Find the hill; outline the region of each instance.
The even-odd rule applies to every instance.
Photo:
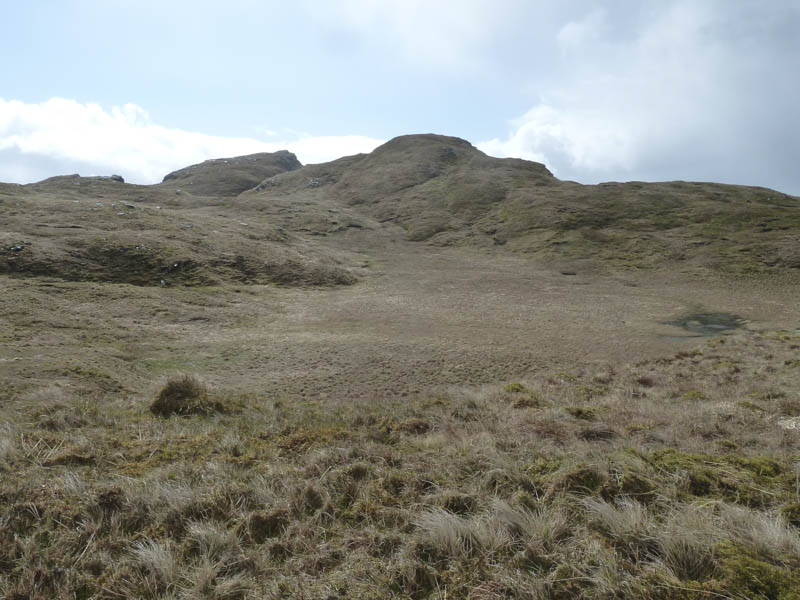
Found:
[[[631,182],[588,185],[559,181],[541,164],[515,159],[498,159],[487,156],[462,139],[431,135],[415,135],[396,138],[369,154],[277,175],[244,194],[252,204],[270,205],[279,198],[299,198],[304,206],[313,205],[316,198],[328,198],[382,223],[392,222],[404,228],[407,239],[437,246],[502,247],[547,261],[590,262],[593,268],[613,270],[656,268],[704,270],[734,274],[768,274],[800,268],[800,247],[795,236],[800,226],[800,199],[768,189],[707,183],[672,182],[654,183]]]
[[[99,281],[151,286],[166,285],[209,285],[222,282],[334,285],[351,283],[356,279],[341,263],[348,261],[342,252],[318,251],[278,226],[254,216],[248,218],[233,211],[213,210],[213,202],[197,203],[165,185],[141,186],[122,183],[109,178],[72,176],[53,178],[27,186],[6,186],[0,190],[0,207],[4,228],[0,233],[0,273],[16,276],[49,276],[71,281]],[[228,180],[228,188],[244,185],[257,173],[272,172],[272,168],[263,169],[263,161],[232,160],[234,172]],[[188,176],[175,181],[197,182],[202,190],[208,173],[204,169],[197,169],[198,177]],[[254,166],[254,171],[243,173],[242,164]],[[212,172],[220,165],[211,164]]]
[[[302,166],[295,155],[285,150],[273,153],[261,153],[245,156],[210,160],[169,173],[164,178],[161,185],[171,190],[184,189],[189,193],[196,195],[233,197],[242,192],[255,186],[261,181],[276,174],[297,169]]]
[[[3,187],[5,230],[0,241],[7,249],[0,256],[0,272],[59,276],[66,279],[127,282],[145,286],[167,283],[207,284],[219,281],[345,283],[354,281],[358,261],[344,256],[351,249],[337,240],[352,228],[372,231],[377,241],[390,226],[401,227],[406,240],[438,247],[476,248],[491,252],[513,252],[567,269],[619,272],[641,269],[667,269],[699,274],[796,276],[800,271],[800,199],[771,190],[744,186],[684,182],[581,184],[560,181],[538,162],[490,158],[462,139],[433,135],[410,135],[394,139],[369,154],[303,167],[290,152],[212,160],[168,174],[161,185],[133,186],[106,178],[56,177],[33,185]]]

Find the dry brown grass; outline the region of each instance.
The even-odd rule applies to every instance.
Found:
[[[3,510],[0,551],[0,589],[7,597],[160,598],[398,597],[405,598],[730,597],[793,598],[800,553],[800,531],[786,519],[800,499],[797,459],[800,433],[779,424],[794,411],[800,373],[789,361],[799,336],[783,332],[766,335],[749,334],[710,341],[696,353],[620,367],[598,383],[595,370],[567,377],[557,372],[514,386],[445,389],[403,400],[275,403],[258,395],[244,399],[240,414],[207,412],[168,421],[154,417],[141,396],[133,403],[117,394],[90,398],[51,388],[21,396],[8,405],[0,462]],[[586,437],[586,421],[567,412],[579,395],[597,415],[596,423],[613,423],[613,437]],[[194,398],[209,393],[197,380],[185,376],[166,385]],[[508,395],[534,393],[547,404],[515,406]],[[604,390],[587,400],[582,387],[604,385]],[[703,398],[686,395],[687,389],[707,390]]]

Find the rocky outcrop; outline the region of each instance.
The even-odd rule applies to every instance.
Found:
[[[289,171],[299,169],[302,165],[294,154],[285,150],[272,153],[261,153],[238,157],[208,160],[167,174],[160,185],[172,187],[192,195],[232,197],[256,186],[267,178]]]

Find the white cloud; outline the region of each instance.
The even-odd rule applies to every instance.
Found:
[[[642,8],[629,22],[608,12],[592,10],[579,19],[563,24],[553,38],[560,51],[559,73],[541,90],[540,102],[511,123],[509,134],[477,145],[493,155],[529,158],[546,163],[559,177],[591,182],[613,179],[699,179],[783,187],[783,191],[800,192],[800,180],[790,157],[800,155],[800,120],[788,99],[798,95],[798,45],[790,24],[800,23],[800,7],[791,3],[725,2],[713,1],[700,3],[678,0]]]
[[[168,128],[154,123],[144,109],[134,104],[113,107],[107,110],[96,104],[82,104],[73,100],[53,98],[38,105],[0,99],[0,181],[26,183],[54,175],[80,170],[83,175],[118,173],[133,183],[157,183],[166,173],[207,159],[286,149],[295,152],[302,163],[323,162],[346,155],[370,151],[383,141],[356,135],[334,136],[293,135],[281,141],[272,139],[268,142],[250,138],[223,137]]]
[[[613,121],[599,111],[556,108],[547,104],[539,104],[514,122],[515,129],[506,140],[495,139],[480,143],[479,147],[488,154],[500,156],[512,156],[549,164],[558,171],[564,171],[560,167],[565,164],[576,171],[610,171],[616,169],[629,169],[635,162],[636,139],[630,126]]]
[[[361,153],[369,153],[385,141],[363,136],[354,135],[336,136],[314,136],[306,134],[291,141],[271,145],[280,145],[287,148],[296,154],[303,164],[312,164],[326,162],[345,156]]]

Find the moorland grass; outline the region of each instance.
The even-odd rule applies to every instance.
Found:
[[[784,332],[775,336],[749,333],[707,342],[702,351],[596,372],[589,369],[500,386],[446,389],[405,399],[289,402],[256,395],[229,399],[188,374],[170,380],[157,392],[181,419],[164,419],[150,412],[148,397],[113,395],[81,396],[53,387],[17,397],[7,407],[0,447],[0,592],[8,598],[598,598],[758,598],[788,600],[799,597],[800,543],[797,517],[800,500],[800,431],[780,425],[800,413],[800,372],[791,361],[800,344],[800,336]],[[240,412],[193,410],[210,398],[240,404]],[[573,411],[577,400],[596,417],[590,423]],[[604,391],[587,398],[581,387],[600,385]],[[587,435],[588,428],[614,435]],[[703,398],[686,392],[706,389]],[[543,402],[517,402],[520,396]]]

